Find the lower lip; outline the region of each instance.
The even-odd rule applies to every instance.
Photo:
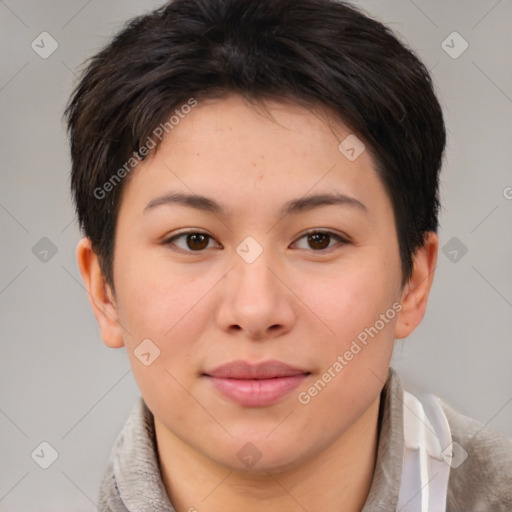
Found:
[[[243,406],[256,407],[270,405],[276,403],[301,384],[308,375],[306,374],[265,379],[237,379],[208,377],[217,390],[226,397]]]

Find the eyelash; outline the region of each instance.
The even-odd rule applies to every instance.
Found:
[[[319,234],[325,235],[338,240],[338,245],[345,245],[350,243],[347,239],[336,233],[329,231],[315,230],[311,230],[304,233],[296,240],[298,241],[310,235]],[[204,235],[210,239],[213,239],[213,237],[204,232],[192,230],[180,233],[169,238],[163,241],[163,245],[174,245],[174,241],[179,239],[184,238],[188,235],[192,235],[199,234]],[[179,248],[171,250],[183,253],[200,253],[205,251],[207,249],[197,250],[186,250]],[[336,248],[336,245],[325,249],[316,250],[312,249],[313,252],[318,253],[327,253]]]

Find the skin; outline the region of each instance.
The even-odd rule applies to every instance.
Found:
[[[423,319],[437,261],[438,237],[430,232],[424,246],[415,254],[413,276],[402,289],[399,250],[391,202],[374,170],[373,160],[367,149],[352,163],[337,148],[350,131],[336,120],[288,102],[266,102],[274,121],[236,95],[222,99],[201,102],[165,137],[158,150],[134,170],[124,190],[119,214],[114,253],[114,291],[107,286],[88,238],[81,239],[77,249],[78,262],[105,345],[114,348],[125,346],[138,387],[154,418],[163,482],[176,511],[241,511],[280,510],[335,511],[343,503],[344,512],[361,511],[371,486],[377,451],[379,395],[385,382],[395,339],[407,337]],[[237,359],[253,362],[275,359],[312,372],[302,385],[271,406],[245,408],[220,395],[201,374],[219,365]],[[297,394],[309,388],[349,347],[356,336],[377,321],[395,302],[403,308],[306,406],[298,402]],[[279,212],[283,204],[292,199],[333,190],[356,198],[366,206],[367,211],[346,205],[329,205],[282,217]],[[205,195],[225,205],[227,217],[174,203],[143,210],[149,202],[171,190]],[[148,367],[135,358],[134,350],[147,337],[160,349],[160,356]],[[250,235],[264,250],[250,265],[236,253],[237,246]],[[250,469],[236,455],[248,441],[256,446],[262,458]],[[315,245],[303,232],[313,229],[345,236],[347,244],[329,236]],[[188,229],[211,235],[201,243],[183,237],[172,244],[165,240]]]

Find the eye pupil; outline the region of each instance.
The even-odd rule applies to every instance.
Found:
[[[328,235],[324,233],[317,233],[309,235],[308,234],[308,239],[310,244],[312,244],[312,247],[318,249],[323,249],[327,247],[328,247],[329,243],[329,235]],[[322,242],[324,242],[327,241],[327,244],[323,243],[322,245]],[[317,247],[319,243],[320,247]]]
[[[188,235],[187,236],[187,244],[190,249],[194,249],[199,250],[204,249],[208,244],[207,235],[200,233],[196,233]],[[193,245],[197,243],[199,243],[199,247],[195,246],[195,248]],[[190,243],[192,240],[192,245]]]

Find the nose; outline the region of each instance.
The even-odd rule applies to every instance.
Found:
[[[269,257],[269,251],[264,250],[256,260],[250,263],[236,255],[233,267],[224,278],[221,302],[217,310],[217,322],[223,331],[234,333],[239,330],[238,335],[247,337],[253,340],[262,340],[274,338],[283,335],[291,329],[296,319],[296,311],[294,307],[295,297],[291,290],[291,283],[287,283],[286,273],[283,266],[279,265],[276,259]]]

